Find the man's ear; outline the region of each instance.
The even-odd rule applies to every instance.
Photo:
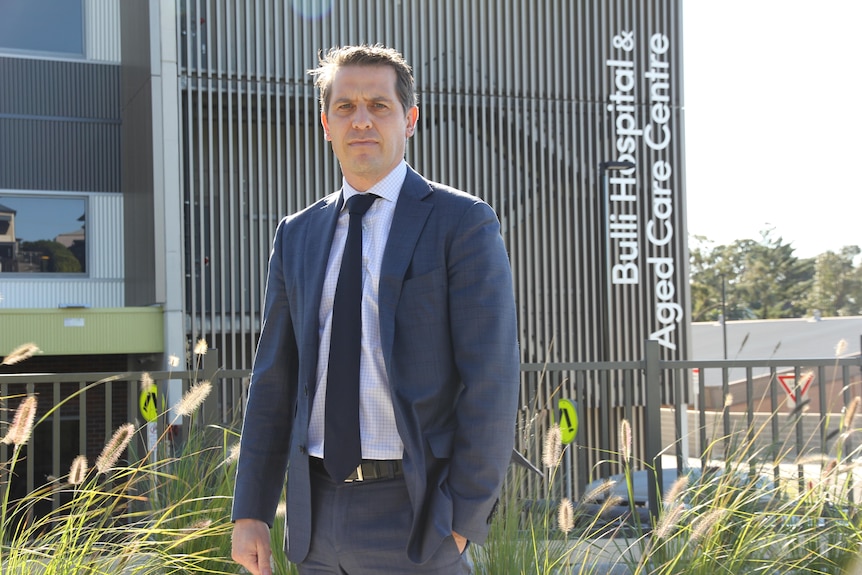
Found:
[[[407,120],[406,137],[409,138],[415,133],[416,125],[418,120],[419,114],[419,110],[417,106],[413,106],[407,113]]]
[[[320,118],[324,131],[325,140],[330,141],[332,140],[330,135],[327,117],[325,112],[321,112]]]

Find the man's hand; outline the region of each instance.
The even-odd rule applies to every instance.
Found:
[[[463,536],[453,531],[452,530],[452,535],[459,551],[459,553],[463,553],[466,547],[467,543],[467,539]]]
[[[232,535],[232,559],[245,568],[253,575],[272,575],[271,560],[270,535],[269,528],[266,523],[255,519],[240,519],[235,522]]]

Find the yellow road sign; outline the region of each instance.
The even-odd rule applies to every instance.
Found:
[[[567,399],[558,399],[559,416],[561,435],[561,440],[563,444],[569,444],[573,442],[577,434],[578,428],[578,417],[574,402]]]
[[[141,414],[147,422],[152,422],[156,421],[158,414],[158,406],[157,387],[154,385],[142,390],[139,399],[139,406]]]

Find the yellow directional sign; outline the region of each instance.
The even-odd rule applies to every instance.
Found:
[[[577,434],[578,428],[578,418],[574,403],[567,399],[559,399],[558,403],[561,437],[562,444],[571,444],[574,440]]]
[[[147,422],[152,422],[156,421],[158,414],[158,406],[157,387],[153,385],[141,391],[139,399],[139,406],[141,414]]]

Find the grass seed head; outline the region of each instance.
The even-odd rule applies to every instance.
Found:
[[[562,440],[560,426],[554,423],[548,430],[545,437],[542,459],[544,466],[548,468],[556,468],[559,463],[562,456]]]
[[[628,462],[631,456],[632,444],[632,431],[630,423],[625,419],[623,419],[620,424],[620,450],[623,462]]]
[[[699,516],[694,522],[692,526],[692,531],[690,539],[690,543],[696,543],[703,539],[712,529],[727,513],[727,509],[721,507],[717,507],[704,514]]]
[[[71,465],[68,480],[71,485],[80,485],[85,480],[88,470],[88,462],[87,457],[83,455],[78,455],[73,461]]]
[[[614,487],[618,483],[614,480],[609,480],[601,482],[602,483],[585,494],[582,498],[582,503],[586,504],[595,502]]]
[[[141,383],[140,387],[142,392],[144,392],[148,390],[156,384],[153,379],[148,372],[144,372],[141,377]]]
[[[105,473],[115,465],[133,437],[135,430],[134,426],[130,422],[119,427],[110,440],[105,446],[96,461],[95,465],[100,473]]]
[[[13,421],[4,437],[0,440],[4,444],[17,446],[22,446],[28,442],[31,436],[37,409],[37,400],[35,396],[30,395],[22,401],[15,413]]]
[[[187,391],[175,407],[174,412],[179,416],[189,416],[195,412],[203,403],[212,391],[212,384],[208,381],[204,380],[196,384]]]
[[[665,495],[664,500],[665,506],[669,506],[677,502],[683,493],[689,482],[689,475],[680,475],[672,485],[671,487]]]
[[[40,351],[36,345],[32,343],[26,343],[15,348],[7,355],[4,358],[0,365],[13,365],[21,362],[31,357]]]
[[[571,500],[567,498],[563,498],[560,502],[558,509],[558,526],[561,531],[567,534],[573,530],[574,526],[574,508]]]
[[[841,339],[837,344],[835,350],[835,356],[840,358],[846,351],[848,344],[845,339]]]
[[[208,350],[208,346],[207,342],[204,338],[200,338],[196,343],[193,350],[195,355],[205,355]]]
[[[668,508],[666,508],[662,514],[658,522],[654,531],[654,535],[657,540],[666,539],[676,527],[679,519],[684,509],[684,504],[680,503]]]
[[[231,446],[227,456],[222,463],[222,465],[229,465],[234,462],[238,460],[240,452],[241,443],[238,441]]]

